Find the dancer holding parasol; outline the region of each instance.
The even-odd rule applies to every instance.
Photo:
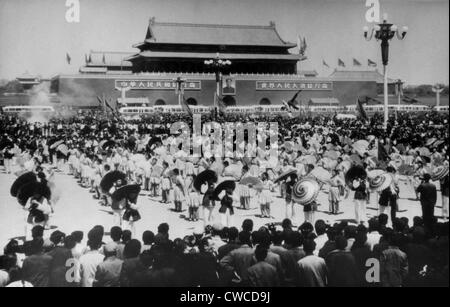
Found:
[[[357,224],[365,223],[367,219],[366,211],[367,211],[366,205],[367,201],[367,187],[366,182],[367,174],[365,170],[362,166],[356,165],[350,168],[347,172],[345,176],[346,183],[349,187],[355,191],[354,199],[355,213],[355,219]]]
[[[137,201],[140,190],[141,190],[140,185],[134,184],[119,186],[120,183],[117,183],[117,188],[112,194],[113,203],[117,202],[121,205],[123,205],[124,212],[123,213],[122,219],[128,223],[128,227],[134,236],[135,232],[136,234],[135,223],[141,219],[140,214],[138,210],[139,208],[137,204]]]

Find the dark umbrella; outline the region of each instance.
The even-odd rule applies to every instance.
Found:
[[[127,140],[127,143],[126,144],[129,149],[134,149],[136,145],[136,138],[134,136],[130,136]]]
[[[274,183],[276,183],[287,180],[290,177],[294,175],[297,176],[297,170],[293,169],[295,170],[290,170],[285,172],[275,179]]]
[[[108,148],[114,147],[116,144],[117,143],[113,140],[108,140],[110,141],[106,141],[102,146],[102,150],[103,148],[104,150]]]
[[[230,190],[234,191],[236,187],[236,185],[235,181],[229,180],[228,180],[221,182],[215,189],[213,195],[213,199],[217,200],[221,200],[218,197],[221,192],[225,190],[232,189]]]
[[[51,197],[51,191],[49,187],[45,184],[40,182],[35,181],[37,182],[30,182],[22,186],[19,190],[17,194],[17,199],[19,203],[23,206],[25,206],[29,198],[37,194],[37,195],[42,196],[48,199],[52,198]]]
[[[150,148],[155,144],[158,143],[162,143],[162,141],[160,137],[152,137],[149,141],[147,145],[149,149]]]
[[[8,139],[4,140],[0,143],[0,150],[2,150],[6,148],[7,147],[12,147],[15,145]]]
[[[211,170],[206,170],[202,172],[198,174],[198,175],[195,179],[194,184],[194,188],[200,191],[203,184],[207,182],[212,183],[216,183],[218,179],[217,173]]]
[[[339,143],[339,138],[337,134],[329,134],[328,136],[330,139],[330,143],[337,144]]]
[[[141,189],[140,185],[136,184],[132,184],[130,185],[126,185],[121,187],[114,192],[111,196],[113,200],[115,200],[119,201],[126,198],[131,200],[136,199],[138,194],[140,193]]]
[[[349,187],[353,189],[353,185],[352,183],[355,179],[359,178],[361,179],[365,179],[367,178],[367,174],[365,170],[362,166],[358,165],[355,165],[350,168],[345,175],[345,179],[346,183]]]
[[[431,162],[431,158],[428,156],[421,156],[421,159],[427,163],[430,163]]]
[[[108,173],[101,179],[100,186],[103,191],[103,192],[107,193],[111,188],[116,181],[120,179],[121,180],[126,184],[126,174],[122,172],[118,171],[112,171]]]
[[[21,187],[26,184],[32,182],[37,182],[37,177],[35,173],[31,172],[28,172],[21,175],[15,180],[10,189],[10,192],[11,196],[16,197]]]

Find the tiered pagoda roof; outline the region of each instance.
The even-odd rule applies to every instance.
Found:
[[[203,60],[214,58],[220,53],[220,57],[233,61],[229,72],[242,73],[295,73],[297,62],[306,59],[303,55],[289,53],[289,49],[296,47],[295,43],[286,42],[279,35],[273,22],[266,26],[244,25],[226,25],[157,22],[151,17],[144,41],[134,45],[140,52],[125,59],[133,63],[133,72],[146,71],[169,71],[173,70],[201,72],[209,71],[203,65]]]
[[[271,22],[268,26],[235,25],[202,24],[157,22],[152,18],[149,23],[146,36],[144,41],[133,46],[143,50],[147,49],[148,45],[157,44],[168,44],[205,45],[245,46],[256,46],[273,47],[292,48],[297,47],[295,43],[286,42],[282,40],[275,27],[275,23]]]

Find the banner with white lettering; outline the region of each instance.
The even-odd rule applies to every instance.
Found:
[[[122,88],[129,88],[132,90],[175,90],[177,86],[176,81],[170,80],[115,80],[115,87],[119,89]],[[201,90],[201,81],[187,81],[181,85],[186,90]]]
[[[298,90],[332,90],[333,85],[332,82],[307,81],[306,81],[256,81],[256,90],[279,90],[283,91],[283,90],[287,91]]]

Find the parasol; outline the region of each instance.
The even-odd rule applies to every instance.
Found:
[[[345,177],[346,184],[351,188],[353,189],[353,181],[358,178],[363,179],[367,178],[367,174],[365,170],[362,166],[358,165],[354,165],[356,166],[353,166],[346,172]]]
[[[292,195],[293,200],[297,203],[301,205],[307,205],[315,201],[317,197],[320,190],[319,183],[315,180],[311,178],[305,178],[296,183],[293,188]]]
[[[317,158],[313,155],[305,155],[305,156],[298,158],[299,162],[306,164],[315,164],[317,162]]]
[[[33,182],[37,182],[37,177],[35,173],[33,172],[26,172],[18,177],[11,186],[10,191],[11,196],[16,197],[18,192],[22,186],[28,183]]]
[[[447,176],[449,175],[449,167],[445,165],[441,165],[441,166],[436,167],[432,172],[431,176],[433,181],[436,181],[441,180]]]
[[[337,160],[333,160],[329,158],[325,157],[327,158],[323,158],[322,160],[324,163],[324,168],[329,169],[335,169],[338,163],[337,164]]]
[[[221,183],[215,188],[212,198],[216,200],[220,200],[218,197],[221,192],[225,190],[232,189],[230,190],[234,191],[236,187],[236,185],[235,181],[230,180],[226,180]]]
[[[219,180],[218,179],[217,173],[211,170],[206,170],[198,174],[194,181],[194,188],[199,191],[201,190],[201,186],[205,183],[207,182],[210,183],[215,183]]]
[[[106,174],[105,174],[100,183],[100,186],[104,193],[107,193],[118,179],[122,180],[126,185],[126,174],[122,172],[118,171],[112,171]]]
[[[141,154],[134,154],[135,155],[132,155],[131,159],[134,163],[135,162],[145,161],[146,159],[145,155]]]
[[[435,138],[430,138],[430,140],[429,138],[425,144],[425,146],[430,146],[435,142],[438,140]]]
[[[369,187],[373,190],[380,192],[389,187],[391,184],[393,180],[392,176],[390,174],[384,173],[386,174],[382,174],[373,178],[369,178]]]
[[[262,183],[262,182],[259,178],[255,177],[244,177],[239,183],[239,184],[249,186],[253,186],[261,185]]]
[[[67,156],[69,151],[68,147],[66,146],[68,145],[62,144],[61,144],[55,149],[64,155],[65,156]]]
[[[54,149],[58,147],[60,145],[64,143],[64,140],[60,140],[58,141],[57,141],[50,146],[50,149]]]
[[[359,155],[363,156],[365,152],[366,152],[369,145],[369,143],[365,140],[359,140],[355,142],[352,147]]]
[[[188,157],[188,153],[186,151],[182,150],[178,150],[174,155],[175,158],[180,159],[186,158]]]
[[[375,178],[385,173],[385,171],[381,169],[374,169],[367,172],[367,176],[370,180],[371,179]]]
[[[321,167],[316,167],[308,174],[313,177],[318,181],[321,183],[325,183],[331,180],[331,174],[325,169]]]
[[[351,165],[352,165],[350,161],[346,160],[342,162],[335,168],[342,169],[344,173],[348,171],[351,167]]]
[[[111,196],[113,200],[119,201],[126,198],[132,200],[136,199],[138,194],[141,190],[140,185],[136,184],[129,184],[131,185],[126,185],[121,187],[114,192]]]
[[[286,181],[289,177],[293,176],[297,177],[297,171],[296,169],[292,169],[285,172],[275,179],[274,182],[275,184],[282,181]]]
[[[355,154],[353,154],[349,157],[349,161],[353,163],[354,164],[358,164],[362,165],[362,160],[359,155]]]
[[[328,150],[330,151],[326,151],[323,155],[323,157],[327,157],[331,159],[332,160],[338,160],[336,159],[340,156],[339,152],[338,152],[334,150]]]
[[[418,151],[420,154],[420,156],[430,157],[431,155],[431,154],[430,150],[426,147],[422,147],[418,149]]]
[[[46,184],[35,181],[36,182],[29,182],[22,186],[19,190],[17,194],[17,199],[19,203],[23,206],[25,206],[29,198],[34,196],[35,195],[43,196],[48,199],[52,198],[51,197],[51,193],[50,189]]]

